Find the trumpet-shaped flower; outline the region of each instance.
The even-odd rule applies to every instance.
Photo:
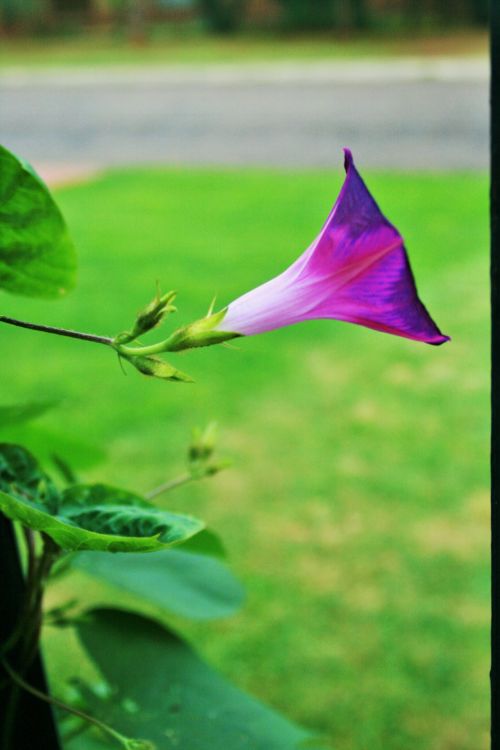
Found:
[[[444,343],[450,338],[442,334],[419,299],[409,261],[402,238],[396,228],[385,218],[356,169],[351,152],[344,148],[346,176],[342,189],[320,233],[307,250],[283,273],[233,301],[213,330],[238,335],[253,335],[311,319],[329,318],[358,324],[380,331],[435,345]]]

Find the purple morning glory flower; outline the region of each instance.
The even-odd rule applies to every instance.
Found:
[[[445,343],[450,338],[442,334],[419,299],[409,261],[402,238],[396,228],[384,217],[356,169],[350,150],[344,148],[346,176],[343,186],[322,230],[309,248],[283,273],[240,297],[231,303],[215,329],[241,335],[253,335],[311,319],[329,318],[358,324],[380,331],[435,345]]]

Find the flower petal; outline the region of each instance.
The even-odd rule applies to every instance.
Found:
[[[338,198],[319,235],[308,249],[283,273],[232,302],[221,325],[226,330],[251,335],[310,319],[330,318],[359,324],[373,329],[432,344],[440,344],[450,339],[442,334],[419,299],[409,261],[401,235],[383,215],[355,168],[351,152],[345,148],[346,178]]]

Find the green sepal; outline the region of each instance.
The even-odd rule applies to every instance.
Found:
[[[138,313],[132,333],[135,338],[147,332],[160,324],[166,315],[177,310],[172,304],[176,296],[176,291],[170,291],[163,295],[157,294],[153,300],[142,310]]]
[[[147,376],[154,377],[165,380],[180,382],[194,382],[192,378],[187,374],[179,370],[168,363],[154,356],[130,356],[121,355],[135,367],[138,371]]]
[[[222,322],[227,312],[227,308],[216,313],[212,314],[178,330],[171,335],[166,343],[165,351],[180,351],[186,349],[208,346],[222,343],[241,336],[239,333],[224,331],[215,329],[218,324]]]
[[[131,332],[124,332],[115,337],[114,342],[116,344],[123,345],[133,341],[154,328],[161,324],[166,315],[176,311],[175,307],[172,303],[176,296],[176,291],[170,291],[161,296],[159,290],[151,302],[147,305],[138,313],[133,327]]]

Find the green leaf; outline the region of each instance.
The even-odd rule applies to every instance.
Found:
[[[217,560],[178,549],[161,551],[154,555],[131,556],[122,554],[112,555],[104,553],[96,553],[92,555],[78,554],[72,559],[72,564],[90,575],[97,577],[131,594],[139,597],[146,603],[188,618],[199,620],[215,619],[232,615],[241,605],[244,598],[243,588],[227,567]]]
[[[224,559],[228,556],[223,543],[219,536],[212,531],[205,528],[198,534],[192,537],[183,544],[183,551],[185,552]]]
[[[6,442],[22,445],[36,456],[45,465],[51,464],[55,454],[72,465],[80,469],[87,468],[103,461],[106,455],[104,450],[95,444],[63,431],[55,430],[42,424],[31,423],[8,426],[2,432],[2,436]]]
[[[158,550],[181,543],[203,529],[205,523],[190,516],[175,514],[154,507],[138,496],[123,490],[101,485],[86,486],[78,485],[59,493],[49,478],[43,473],[33,456],[20,446],[0,443],[0,510],[10,518],[38,531],[46,533],[64,550],[90,550],[114,552],[144,552]]]
[[[0,288],[16,294],[47,298],[60,297],[74,286],[76,270],[76,253],[62,216],[47,187],[35,172],[31,166],[0,146]]]
[[[140,736],[155,742],[160,750],[213,750],[217,748],[232,750],[297,750],[305,745],[320,750],[321,744],[312,742],[310,735],[255,699],[236,688],[202,661],[196,653],[174,633],[152,620],[132,613],[110,609],[98,609],[90,612],[77,626],[80,639],[104,678],[116,691],[113,703],[114,709],[105,716],[106,720],[126,735]],[[97,700],[93,709],[96,715],[103,708]],[[126,705],[137,706],[133,714],[123,709]],[[78,747],[76,743],[69,748]]]
[[[41,469],[37,461],[30,453],[20,446],[9,444],[0,444],[0,491],[11,494],[21,502],[32,503],[44,508],[50,513],[56,513],[59,501],[59,494],[55,486],[50,479]]]
[[[0,406],[0,429],[4,429],[16,425],[31,421],[42,415],[54,407],[58,402],[54,400],[42,400],[18,404],[6,405]]]

